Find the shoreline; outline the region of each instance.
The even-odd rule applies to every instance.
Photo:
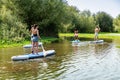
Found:
[[[106,39],[120,39],[120,33],[99,33],[99,38]],[[94,33],[79,33],[78,36],[80,38],[92,38],[90,39],[94,38]],[[59,33],[59,36],[62,37],[74,37],[74,33]]]
[[[15,47],[19,47],[23,46],[27,44],[31,44],[31,41],[30,40],[26,40],[18,42],[9,42],[9,40],[7,44],[7,42],[3,42],[1,39],[0,44],[0,48],[4,48]],[[46,37],[41,40],[38,41],[41,42],[45,44],[49,44],[52,43],[60,41],[59,40],[59,38],[55,38],[49,37],[50,38]]]

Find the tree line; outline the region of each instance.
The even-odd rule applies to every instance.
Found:
[[[92,13],[88,10],[81,11],[79,10],[74,6],[69,6],[66,0],[0,0],[0,38],[1,40],[14,41],[19,41],[23,40],[28,39],[30,38],[30,34],[29,31],[31,27],[32,24],[37,24],[39,25],[40,35],[43,36],[47,36],[58,37],[58,33],[61,32],[65,32],[65,33],[69,32],[71,33],[76,28],[78,29],[80,33],[93,33],[96,25],[100,25],[98,26],[100,27],[102,32],[120,32],[120,15],[119,15],[115,18],[112,17],[112,16],[105,12]]]

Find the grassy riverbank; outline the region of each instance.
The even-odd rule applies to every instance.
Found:
[[[99,33],[99,39],[115,39],[117,41],[119,41],[120,41],[120,33]],[[85,38],[94,39],[94,33],[92,34],[93,33],[89,34],[91,33],[79,33],[79,40],[81,38]],[[62,37],[73,37],[74,39],[74,33],[60,33],[59,36]],[[118,48],[120,48],[120,46],[119,42],[118,43],[116,46]]]
[[[19,47],[22,46],[26,44],[30,44],[31,43],[30,40],[26,40],[18,42],[13,42],[1,40],[0,43],[0,48],[11,47],[17,47],[15,46]],[[99,33],[99,38],[102,39],[120,39],[120,34],[118,33]],[[43,37],[41,38],[43,39],[39,40],[45,44],[54,43],[52,42],[57,42],[61,39],[58,38],[48,37]],[[92,34],[88,33],[79,33],[79,38],[88,38],[93,39],[94,37],[94,32],[93,34],[91,33]],[[74,33],[59,33],[59,37],[74,37]]]
[[[99,38],[106,39],[120,39],[120,34],[118,33],[99,33]],[[79,33],[79,38],[94,38],[94,32],[93,34],[91,33],[92,34],[88,33]],[[60,33],[59,36],[62,37],[73,37],[74,35],[74,33]]]
[[[18,42],[15,42],[2,40],[0,42],[0,48],[13,47],[18,47],[22,46],[26,44],[30,44],[31,43],[30,40],[26,40]],[[43,44],[47,44],[59,41],[59,38],[47,37],[42,37],[42,39],[38,41],[45,43]]]

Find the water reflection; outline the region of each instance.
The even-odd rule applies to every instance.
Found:
[[[12,48],[0,49],[0,79],[3,80],[11,80],[9,79],[16,80],[40,80],[38,79],[43,80],[119,80],[120,78],[119,76],[120,72],[120,67],[119,69],[120,63],[120,49],[115,46],[119,44],[119,41],[115,41],[111,42],[109,41],[103,44],[95,44],[83,46],[72,46],[70,41],[66,40],[63,42],[59,43],[55,43],[47,45],[44,45],[46,50],[51,49],[55,49],[56,51],[56,55],[46,58],[30,60],[26,61],[14,62],[10,60],[11,56],[16,55],[27,53],[29,53],[30,50],[26,50],[21,47],[19,48]]]

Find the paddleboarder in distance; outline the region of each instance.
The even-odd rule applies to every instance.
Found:
[[[75,27],[74,34],[75,41],[76,40],[78,40],[78,31]]]
[[[94,40],[98,40],[98,34],[100,30],[100,27],[97,25],[94,30],[95,33]]]

